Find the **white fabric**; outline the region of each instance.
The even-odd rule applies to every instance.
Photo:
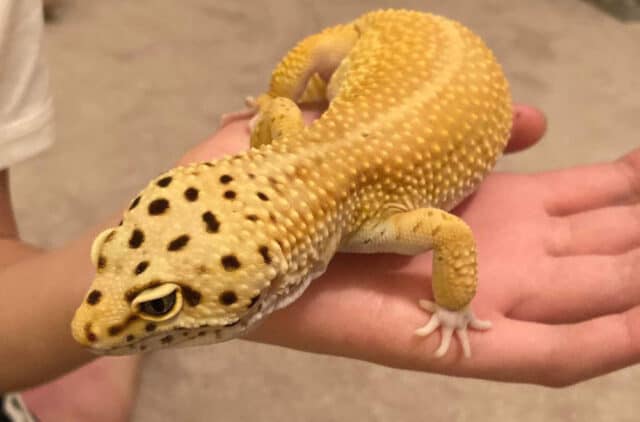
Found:
[[[36,420],[33,416],[27,409],[20,395],[14,393],[12,394],[7,394],[4,398],[0,396],[0,413],[0,417],[4,416],[4,421],[7,417],[12,422],[36,422]]]
[[[42,41],[43,31],[42,5],[40,0],[0,0],[0,170],[32,156],[49,147],[53,141],[52,102],[49,90],[47,72]]]

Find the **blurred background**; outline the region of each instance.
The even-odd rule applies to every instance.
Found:
[[[273,65],[297,40],[326,26],[347,21],[371,9],[390,6],[429,11],[457,19],[479,33],[498,56],[512,84],[514,100],[540,106],[547,114],[550,128],[544,140],[533,149],[501,160],[500,170],[530,172],[617,158],[640,144],[640,23],[622,22],[585,1],[469,0],[430,1],[282,0],[268,2],[224,0],[117,0],[101,1],[59,0],[46,31],[56,109],[57,141],[53,149],[15,168],[12,173],[14,194],[22,235],[43,248],[60,245],[120,209],[148,180],[173,165],[185,150],[213,134],[221,113],[242,107],[244,96],[264,91]],[[425,421],[582,421],[586,420],[637,421],[640,410],[640,367],[631,368],[562,390],[461,379],[395,370],[340,358],[314,355],[240,341],[215,346],[159,352],[146,359],[134,421],[281,421]]]

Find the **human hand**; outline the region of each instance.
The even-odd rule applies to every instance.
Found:
[[[640,151],[619,162],[533,175],[491,174],[477,193],[456,210],[470,225],[477,239],[479,255],[479,291],[472,305],[479,318],[492,320],[493,328],[486,332],[470,332],[473,358],[463,360],[457,342],[444,358],[436,359],[432,355],[440,341],[437,335],[424,338],[414,336],[413,331],[430,318],[417,305],[418,300],[430,295],[431,253],[409,258],[395,255],[336,255],[324,276],[314,282],[294,304],[272,315],[248,337],[255,340],[310,351],[350,357],[396,367],[461,376],[562,386],[626,366],[640,360],[640,306],[640,285],[634,285],[631,274],[639,253],[634,250],[640,236],[633,233],[637,209],[633,205],[640,180],[640,156]],[[236,122],[190,153],[186,161],[207,159],[246,147],[247,135],[243,122]],[[509,150],[517,150],[535,143],[544,131],[544,118],[531,108],[519,107]]]

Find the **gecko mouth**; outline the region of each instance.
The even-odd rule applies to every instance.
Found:
[[[316,276],[310,276],[298,283],[293,283],[277,295],[263,295],[254,308],[235,322],[225,326],[213,325],[203,325],[196,327],[183,327],[162,331],[139,338],[131,338],[131,341],[104,348],[90,347],[91,352],[100,355],[124,355],[152,351],[158,349],[195,346],[224,342],[241,336],[258,326],[261,321],[270,313],[289,304],[293,298],[297,297],[305,290],[309,283]]]
[[[184,347],[202,345],[217,343],[227,341],[239,337],[255,325],[256,316],[256,311],[243,316],[235,322],[224,326],[203,325],[195,327],[181,327],[162,331],[139,338],[132,338],[124,344],[121,343],[111,347],[103,348],[89,348],[94,353],[100,355],[124,355],[150,351],[160,349],[171,347]]]

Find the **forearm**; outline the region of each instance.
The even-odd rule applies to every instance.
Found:
[[[88,259],[88,252],[94,236],[103,226],[90,231],[66,246],[53,251],[36,253],[0,271],[0,325],[0,336],[3,340],[0,350],[0,362],[14,362],[15,364],[0,365],[0,391],[15,390],[47,381],[90,360],[92,356],[72,340],[69,325],[76,307],[81,302],[95,270]]]

